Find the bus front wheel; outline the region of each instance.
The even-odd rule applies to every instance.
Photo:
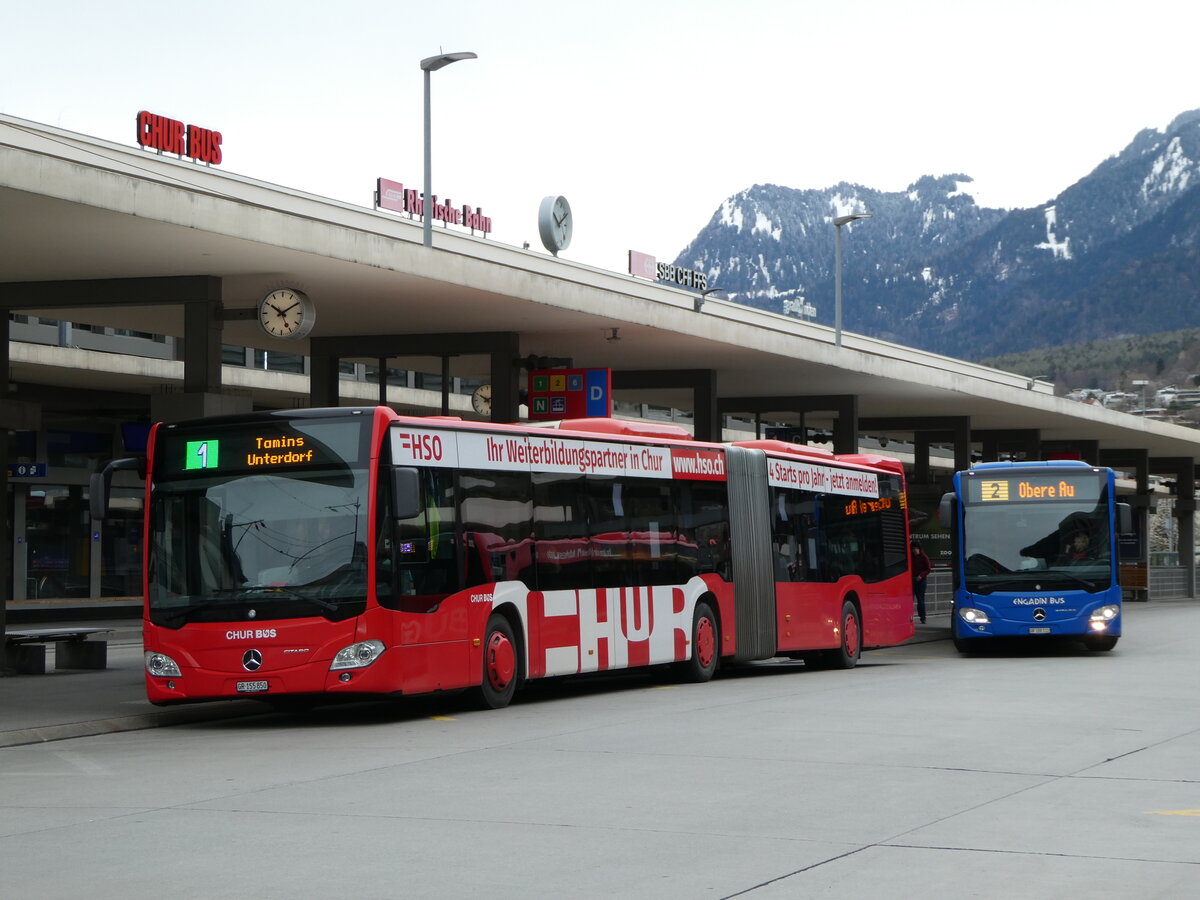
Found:
[[[862,645],[861,622],[857,608],[850,600],[844,602],[841,616],[840,645],[836,649],[825,651],[824,655],[826,666],[833,668],[850,669],[856,665],[861,653]]]
[[[503,615],[493,614],[488,621],[484,644],[482,681],[478,691],[478,698],[483,708],[496,709],[506,707],[514,696],[520,673],[520,664],[517,645],[511,624]]]
[[[1084,645],[1090,651],[1108,651],[1112,649],[1116,646],[1118,640],[1118,636],[1108,635],[1090,636],[1084,638]]]

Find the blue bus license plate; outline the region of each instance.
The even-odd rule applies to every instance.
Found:
[[[1048,627],[1032,627],[1028,629],[1028,634],[1047,634],[1051,633],[1051,629]]]
[[[267,681],[264,680],[260,681],[243,681],[237,682],[236,687],[237,692],[242,693],[249,693],[266,692],[269,686]]]

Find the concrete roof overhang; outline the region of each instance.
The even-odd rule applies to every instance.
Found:
[[[715,369],[720,398],[857,394],[860,418],[970,416],[972,429],[1039,429],[1043,440],[1096,441],[1102,449],[1146,449],[1153,457],[1200,457],[1200,432],[1054,397],[1049,384],[1031,382],[1027,377],[848,333],[838,349],[829,328],[710,297],[697,313],[692,292],[438,227],[432,249],[423,248],[420,221],[304,193],[11,117],[0,118],[0,283],[193,275],[220,277],[226,309],[251,308],[268,290],[285,285],[304,289],[318,305],[318,321],[312,337],[500,331],[519,332],[522,354],[568,357],[579,367],[610,367],[616,370]],[[73,308],[71,320],[182,336],[183,308],[165,305]],[[223,342],[306,354],[308,345],[267,338],[253,320],[225,322]],[[625,398],[690,408],[692,396],[683,390],[640,391]],[[479,377],[488,373],[485,356],[454,359],[452,374]],[[14,378],[38,379],[14,362]],[[61,319],[62,310],[21,310]]]

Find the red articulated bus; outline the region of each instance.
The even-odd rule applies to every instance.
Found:
[[[522,684],[533,679],[669,664],[686,680],[707,681],[720,665],[782,656],[849,669],[865,648],[898,644],[914,634],[902,464],[879,456],[842,455],[772,440],[719,444],[692,441],[682,428],[605,419],[563,421],[558,429],[399,416],[387,407],[288,411],[156,425],[146,463],[144,643],[147,695],[156,705],[247,696],[284,705],[343,696],[416,695],[473,688],[484,707],[503,708]],[[112,469],[130,466],[121,460],[99,475],[92,492],[102,516]]]

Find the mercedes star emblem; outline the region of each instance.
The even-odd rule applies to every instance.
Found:
[[[243,667],[248,671],[253,672],[262,667],[263,659],[261,652],[255,649],[245,651],[242,660]]]
[[[1047,615],[1046,610],[1042,608],[1038,608],[1033,611],[1033,616],[1034,620],[1039,621],[1044,621]]]

